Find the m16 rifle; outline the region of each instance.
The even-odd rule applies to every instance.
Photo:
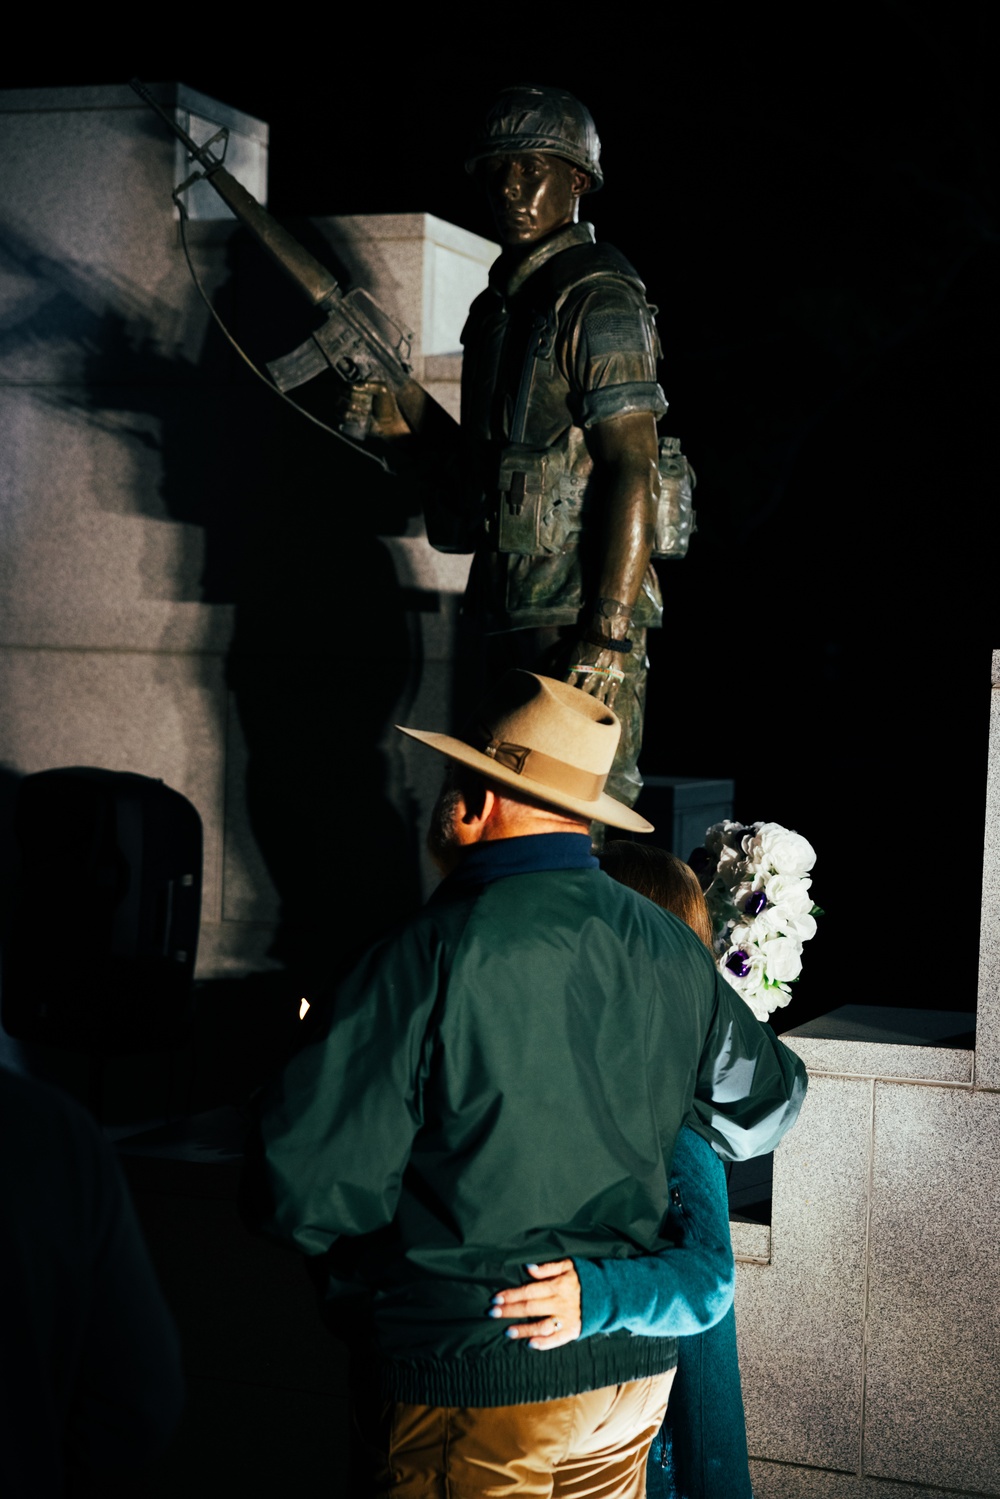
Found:
[[[155,111],[200,166],[171,194],[183,218],[186,212],[179,196],[195,182],[204,178],[323,317],[322,325],[298,348],[266,364],[276,389],[283,394],[330,368],[350,387],[373,382],[388,386],[411,425],[418,430],[432,411],[450,424],[451,420],[411,376],[412,333],[400,327],[368,293],[359,288],[345,292],[330,271],[288,233],[223,166],[229,130],[222,128],[201,147],[167,113],[138,79],[131,79],[131,88]],[[368,435],[370,422],[354,402],[350,416],[339,425],[346,437],[361,440]],[[216,157],[210,148],[221,140],[222,152]]]

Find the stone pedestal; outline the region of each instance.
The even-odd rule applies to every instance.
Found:
[[[316,924],[316,913],[299,909],[280,829],[324,801],[323,846],[310,856],[332,870],[338,852],[329,837],[341,788],[323,782],[322,741],[349,733],[356,663],[337,636],[337,596],[368,605],[353,616],[376,658],[364,667],[385,683],[377,722],[365,722],[357,753],[369,775],[373,757],[386,760],[377,785],[401,827],[431,794],[432,770],[387,741],[387,727],[397,716],[437,725],[448,704],[448,633],[468,563],[433,554],[387,480],[375,498],[392,522],[380,541],[377,522],[340,524],[364,508],[368,467],[258,389],[216,330],[184,264],[171,190],[189,168],[163,125],[128,87],[0,92],[0,287],[6,312],[0,360],[0,790],[9,792],[19,775],[58,765],[88,764],[160,777],[195,803],[205,827],[205,885],[199,976],[246,972],[273,964],[279,923]],[[318,245],[415,331],[415,368],[445,405],[456,401],[461,326],[469,300],[485,285],[492,245],[428,215],[319,220],[310,230]],[[284,353],[309,331],[311,314],[251,245],[212,190],[202,183],[190,197],[192,256],[207,292],[259,361]],[[176,84],[153,90],[199,141],[224,124],[232,132],[227,164],[258,198],[266,197],[268,126]],[[295,805],[260,806],[264,785],[294,788]]]
[[[810,1068],[810,1089],[800,1120],[775,1154],[772,1228],[733,1224],[738,1259],[737,1319],[754,1487],[758,1499],[921,1499],[1000,1494],[1000,1217],[997,1206],[1000,1148],[1000,652],[994,660],[978,1020],[975,1047],[961,1034],[966,1023],[953,1014],[935,1017],[885,1009],[836,1013],[784,1036]],[[947,953],[929,947],[927,961],[940,963],[941,984],[947,986]],[[906,976],[901,972],[898,993],[904,1005]]]

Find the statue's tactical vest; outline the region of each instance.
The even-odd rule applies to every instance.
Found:
[[[609,245],[578,244],[554,256],[535,271],[509,300],[492,287],[474,302],[461,339],[465,349],[462,400],[462,430],[471,446],[490,549],[502,554],[536,557],[569,551],[578,545],[589,507],[593,464],[581,424],[580,399],[567,378],[558,349],[560,327],[569,325],[575,303],[602,286],[629,285],[645,313],[645,369],[659,354],[651,311],[646,307],[643,284],[625,257]]]

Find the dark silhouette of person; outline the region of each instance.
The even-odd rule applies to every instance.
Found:
[[[0,1491],[6,1499],[56,1499],[141,1493],[141,1473],[165,1446],[179,1419],[184,1399],[178,1340],[138,1226],[119,1165],[94,1120],[68,1096],[0,1066]]]

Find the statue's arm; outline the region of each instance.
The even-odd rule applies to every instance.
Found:
[[[658,445],[654,414],[649,411],[633,411],[595,424],[588,432],[603,498],[604,538],[597,599],[587,601],[596,611],[585,625],[586,636],[620,640],[629,636],[629,624],[650,560],[655,532],[656,505],[659,493]],[[590,665],[591,674],[572,671],[567,680],[613,706],[619,682],[611,673],[620,668],[621,653],[601,647],[594,639],[580,639],[571,666]],[[623,606],[618,614],[611,613],[611,600]],[[598,600],[608,601],[598,610]]]

